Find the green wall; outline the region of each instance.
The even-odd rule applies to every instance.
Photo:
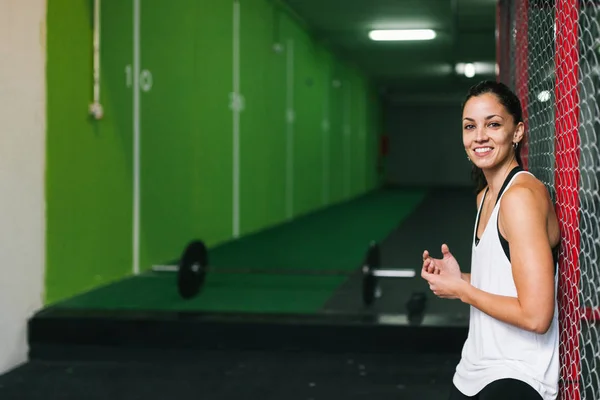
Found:
[[[239,34],[234,34],[234,6],[232,1],[202,0],[143,0],[140,13],[140,70],[153,79],[145,90],[139,90],[140,176],[140,269],[174,259],[191,238],[202,238],[210,246],[234,239],[234,113],[230,107],[235,71],[239,71],[239,88],[245,104],[239,115],[239,237],[359,195],[376,187],[378,180],[375,164],[379,129],[379,105],[366,77],[358,69],[338,58],[311,36],[301,24],[269,0],[241,0],[239,7]],[[102,0],[102,100],[106,116],[100,121],[93,121],[85,114],[92,97],[92,0],[55,0],[48,3],[48,85],[47,246],[46,301],[53,302],[132,273],[134,204],[134,91],[132,75],[134,63],[133,0]],[[239,69],[235,68],[234,42],[239,39]],[[293,123],[288,120],[288,106],[293,104]],[[273,51],[273,43],[282,43],[283,52]]]
[[[114,29],[105,30],[103,56],[110,52],[110,59],[106,59],[101,94],[106,118],[96,123],[88,117],[87,110],[93,99],[91,5],[91,1],[54,0],[47,3],[47,156],[46,175],[47,241],[46,300],[50,302],[122,276],[131,270],[132,256],[131,171],[132,135],[131,90],[124,85],[123,68],[129,61],[132,50],[131,41],[120,39],[131,34],[132,7],[121,7],[117,10],[112,10],[118,2],[105,1],[105,19],[110,16]]]

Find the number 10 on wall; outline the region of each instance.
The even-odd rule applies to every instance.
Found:
[[[148,70],[145,69],[140,71],[139,81],[140,89],[145,92],[149,92],[153,85],[153,78],[152,73]],[[126,87],[131,88],[133,84],[133,71],[131,65],[126,65],[125,70],[126,83]]]

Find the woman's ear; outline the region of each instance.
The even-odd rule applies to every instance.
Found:
[[[513,138],[513,142],[515,143],[519,143],[523,139],[524,133],[524,124],[523,122],[519,122],[516,127]]]

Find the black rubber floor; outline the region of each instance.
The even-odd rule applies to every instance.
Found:
[[[96,400],[213,399],[309,400],[326,399],[389,399],[422,400],[445,399],[458,357],[445,355],[411,356],[396,356],[360,354],[333,354],[230,352],[205,353],[196,361],[176,362],[157,359],[153,362],[87,363],[57,362],[52,363],[30,362],[0,377],[0,400]]]
[[[415,267],[420,270],[423,250],[428,249],[435,258],[441,256],[441,244],[446,243],[459,262],[465,273],[470,271],[471,249],[474,221],[476,217],[476,198],[471,188],[441,188],[431,192],[411,215],[406,219],[380,244],[382,261],[383,266],[390,264],[403,268]]]
[[[361,293],[362,277],[361,273],[356,273],[342,285],[324,306],[324,311],[334,313],[362,310],[369,313],[377,313],[402,314],[406,313],[406,303],[414,292],[425,293],[427,300],[425,318],[444,319],[451,323],[468,324],[469,307],[457,300],[441,300],[431,293],[426,283],[420,276],[423,250],[428,249],[434,257],[441,257],[441,244],[446,243],[459,262],[463,272],[469,272],[470,268],[473,225],[476,215],[476,200],[471,188],[445,188],[432,191],[409,217],[404,220],[387,238],[380,243],[382,268],[411,268],[415,270],[416,278],[379,279],[381,295],[372,306],[367,309],[362,305]]]

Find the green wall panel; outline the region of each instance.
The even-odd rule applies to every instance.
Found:
[[[321,204],[324,206],[330,203],[331,195],[331,164],[330,160],[331,154],[331,118],[332,78],[333,58],[330,52],[325,48],[320,46],[317,50],[321,68],[315,81],[315,85],[319,87],[318,91],[321,91],[323,98],[321,105],[321,130],[322,134],[321,141],[321,158],[318,165],[321,165]]]
[[[174,2],[159,0],[144,0],[141,11],[141,69],[150,71],[154,80],[151,90],[142,92],[140,113],[141,117],[141,266],[143,270],[154,264],[177,258],[187,241],[201,237],[209,244],[231,237],[232,222],[232,118],[229,106],[229,94],[232,89],[232,6],[226,2],[213,5],[206,1],[189,0]]]
[[[334,60],[332,68],[330,111],[330,155],[329,159],[330,167],[330,184],[331,202],[336,203],[345,199],[346,160],[344,155],[346,145],[344,136],[345,122],[345,102],[345,88],[343,72],[343,67],[338,60]]]
[[[233,187],[232,183],[233,169],[233,142],[232,135],[233,119],[229,101],[229,97],[233,90],[233,53],[232,49],[233,27],[233,9],[231,1],[195,0],[194,36],[195,67],[193,89],[196,93],[193,108],[197,125],[194,136],[195,164],[191,167],[194,172],[195,187],[193,207],[190,213],[193,217],[193,235],[206,241],[209,246],[231,238],[233,221],[232,213],[233,203]]]
[[[294,143],[294,215],[301,215],[316,209],[322,205],[322,179],[323,167],[322,163],[323,133],[322,129],[323,109],[325,94],[320,76],[326,67],[318,57],[318,46],[304,31],[296,30],[293,35],[295,68],[294,72],[294,96],[295,120]]]
[[[273,36],[275,19],[271,5],[263,0],[240,1],[240,89],[245,101],[245,107],[240,117],[240,234],[245,235],[282,220],[284,216],[283,204],[284,198],[285,129],[284,124],[285,110],[282,106],[280,95],[284,96],[285,80],[285,56],[273,52]]]
[[[131,88],[127,87],[125,68],[131,61],[132,47],[131,43],[132,17],[131,7],[117,1],[105,1],[102,22],[111,24],[104,37],[105,41],[101,52],[102,68],[101,102],[105,110],[104,119],[95,122],[87,116],[87,109],[93,98],[91,49],[93,28],[92,0],[55,0],[48,3],[47,19],[47,141],[46,193],[47,223],[46,302],[53,302],[121,277],[131,272],[132,261],[131,246],[132,212],[131,172],[132,99]]]
[[[368,121],[368,125],[367,140],[368,144],[367,153],[367,166],[366,164],[368,188],[371,189],[379,186],[383,181],[384,174],[383,171],[383,163],[379,157],[381,137],[387,133],[383,131],[381,108],[377,93],[372,86],[366,95],[368,99],[367,105]]]
[[[366,154],[367,150],[365,141],[366,129],[364,118],[366,105],[365,100],[366,89],[363,78],[356,70],[352,70],[352,99],[350,120],[353,127],[351,138],[352,142],[351,151],[351,156],[352,160],[351,167],[351,184],[350,186],[351,196],[355,196],[362,193],[366,190],[365,171],[366,173]]]
[[[151,89],[142,91],[140,102],[140,115],[141,133],[140,138],[141,194],[141,246],[140,261],[142,268],[161,259],[166,260],[173,257],[173,253],[182,248],[182,244],[192,236],[194,219],[189,216],[194,207],[196,182],[194,178],[195,160],[195,138],[197,129],[195,99],[196,88],[194,84],[194,31],[195,13],[189,10],[194,1],[186,0],[167,2],[160,0],[144,0],[141,9],[141,71],[149,71],[152,77]]]
[[[265,31],[262,36],[267,42],[262,44],[268,63],[263,77],[264,89],[266,100],[263,104],[265,108],[265,130],[269,134],[262,144],[267,152],[263,163],[266,192],[264,198],[264,206],[269,210],[266,214],[267,218],[263,221],[257,221],[256,229],[280,223],[286,219],[286,136],[287,132],[286,113],[286,99],[287,61],[285,51],[274,51],[273,47],[275,44],[286,47],[285,39],[281,37],[280,31],[284,15],[275,9],[271,9],[269,16],[264,15],[264,21],[256,21],[265,25],[271,30],[269,37]],[[242,69],[251,68],[243,64]],[[253,183],[246,180],[242,182]],[[246,227],[251,229],[251,224]]]

